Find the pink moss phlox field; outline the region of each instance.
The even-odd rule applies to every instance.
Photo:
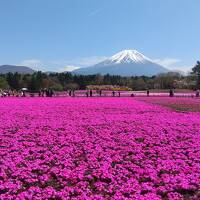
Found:
[[[179,111],[185,111],[200,112],[200,98],[194,98],[188,97],[184,98],[176,97],[170,98],[172,97],[147,97],[149,98],[143,97],[141,97],[136,99],[151,103],[166,106]]]
[[[35,98],[19,99],[10,99],[1,99],[0,104],[1,115],[0,120],[0,199],[15,199],[19,200],[28,199],[119,199],[157,200],[164,199],[176,200],[189,198],[194,199],[200,199],[200,113],[179,113],[169,109],[139,101],[133,98],[45,98]]]

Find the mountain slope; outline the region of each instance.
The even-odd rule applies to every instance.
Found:
[[[169,70],[158,64],[154,62],[153,61],[142,54],[135,50],[125,50],[118,53],[102,62],[90,67],[82,68],[73,71],[74,73],[79,74],[85,75],[94,74],[101,74],[103,75],[108,74],[112,75],[131,76],[140,76],[144,75],[149,76],[156,75],[156,74],[168,72]]]
[[[34,70],[28,67],[24,66],[7,65],[2,65],[1,67],[0,65],[0,72],[1,74],[5,74],[10,72],[13,73],[17,72],[21,74],[31,74],[35,72]]]

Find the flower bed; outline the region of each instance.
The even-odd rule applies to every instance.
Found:
[[[146,200],[151,199],[155,200],[164,199],[176,200],[181,199],[200,199],[200,128],[200,115],[196,113],[180,113],[154,105],[138,101],[133,98],[30,98],[23,99],[12,98],[8,99],[1,99],[0,104],[1,113],[0,122],[0,199],[109,199],[137,199]]]
[[[137,100],[141,100],[147,102],[147,103],[151,103],[165,106],[173,109],[177,111],[187,111],[196,112],[200,112],[200,98],[190,98],[172,97],[152,97],[144,98],[146,97],[142,97],[137,99]]]

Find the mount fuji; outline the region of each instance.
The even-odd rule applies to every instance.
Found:
[[[104,61],[92,66],[88,67],[80,68],[76,70],[72,71],[76,74],[86,75],[99,74],[105,75],[106,74],[114,75],[129,76],[141,76],[143,75],[148,76],[152,76],[160,73],[164,73],[169,72],[169,70],[162,66],[156,63],[152,60],[135,50],[125,50],[116,54],[109,58]]]

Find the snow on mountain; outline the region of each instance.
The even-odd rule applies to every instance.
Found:
[[[142,54],[135,50],[125,50],[123,51],[122,51],[116,54],[109,59],[107,59],[111,61],[109,62],[115,64],[124,63],[145,63],[146,59],[147,60],[149,61],[150,59],[146,57]]]
[[[132,76],[140,76],[144,75],[149,76],[155,75],[159,73],[164,73],[169,71],[169,70],[158,64],[154,62],[150,59],[139,52],[135,50],[124,50],[114,55],[102,62],[90,67],[82,68],[73,71],[75,72],[73,73],[86,75],[93,74],[101,74],[103,75],[108,74],[113,75]]]

